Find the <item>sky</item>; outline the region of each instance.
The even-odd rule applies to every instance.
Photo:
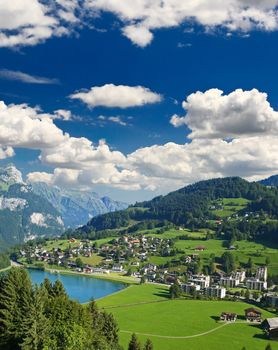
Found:
[[[197,0],[191,1],[169,0],[55,0],[51,1],[33,0],[2,0],[0,6],[0,166],[14,162],[29,182],[42,181],[55,185],[100,193],[116,199],[131,202],[144,200],[177,189],[194,182],[215,177],[240,176],[249,180],[258,180],[278,173],[278,86],[277,82],[278,0],[234,0],[222,1]]]

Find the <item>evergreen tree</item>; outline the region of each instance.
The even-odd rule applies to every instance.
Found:
[[[144,350],[153,350],[154,349],[153,344],[150,339],[147,339],[146,344],[145,342]]]
[[[180,285],[176,282],[175,283],[171,285],[169,292],[170,292],[170,298],[172,299],[179,298],[181,295],[181,291],[182,293]]]
[[[268,344],[265,349],[266,350],[272,350],[271,346],[272,345]]]
[[[131,339],[129,343],[128,350],[141,350],[141,345],[136,335],[136,334],[133,333],[131,337]]]

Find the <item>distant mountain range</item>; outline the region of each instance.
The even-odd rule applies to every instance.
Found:
[[[38,182],[33,184],[32,185],[34,192],[49,201],[57,210],[60,214],[66,227],[75,227],[80,226],[89,221],[93,217],[102,214],[124,209],[128,206],[126,203],[115,201],[108,197],[100,197],[96,192],[82,192],[65,190],[58,187],[49,186],[45,183]]]
[[[74,228],[84,224],[97,215],[126,208],[127,204],[120,202],[114,201],[108,197],[101,197],[94,193],[86,193],[75,191],[68,191],[42,183],[28,184],[24,182],[21,172],[13,165],[9,165],[0,169],[0,250],[7,246],[16,244],[38,236],[56,236],[62,233],[65,229],[70,227]]]

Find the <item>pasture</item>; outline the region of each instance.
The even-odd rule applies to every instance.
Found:
[[[135,332],[143,343],[148,337],[152,340],[155,350],[200,350],[204,349],[209,350],[221,349],[230,350],[240,350],[245,346],[247,350],[264,350],[269,341],[265,336],[262,330],[258,325],[247,323],[244,318],[244,310],[251,305],[242,302],[220,301],[180,300],[172,300],[168,299],[168,292],[165,287],[156,285],[142,285],[132,286],[116,294],[104,298],[98,301],[98,305],[115,316],[120,328],[120,340],[122,345],[126,348],[132,332]],[[217,320],[222,311],[238,313],[239,317],[236,323],[226,324]],[[276,316],[263,310],[263,318]],[[278,350],[278,343],[271,341],[271,346],[273,350]]]

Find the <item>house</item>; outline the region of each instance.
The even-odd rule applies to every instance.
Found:
[[[258,309],[252,308],[247,308],[249,309],[245,309],[245,316],[247,321],[252,322],[260,322],[263,320],[261,319],[262,313]]]
[[[112,271],[115,272],[123,272],[124,270],[122,265],[116,264],[112,267]]]
[[[220,318],[221,321],[231,322],[235,322],[237,318],[237,314],[228,312],[222,312]]]
[[[221,299],[225,298],[226,294],[226,289],[222,287],[218,286],[213,286],[205,288],[204,289],[204,294],[209,297],[215,298],[219,298]]]
[[[193,249],[196,251],[202,251],[206,250],[206,247],[201,245],[196,247]]]
[[[264,329],[271,340],[278,340],[278,317],[274,318],[269,318],[263,321],[262,326],[263,330]]]

